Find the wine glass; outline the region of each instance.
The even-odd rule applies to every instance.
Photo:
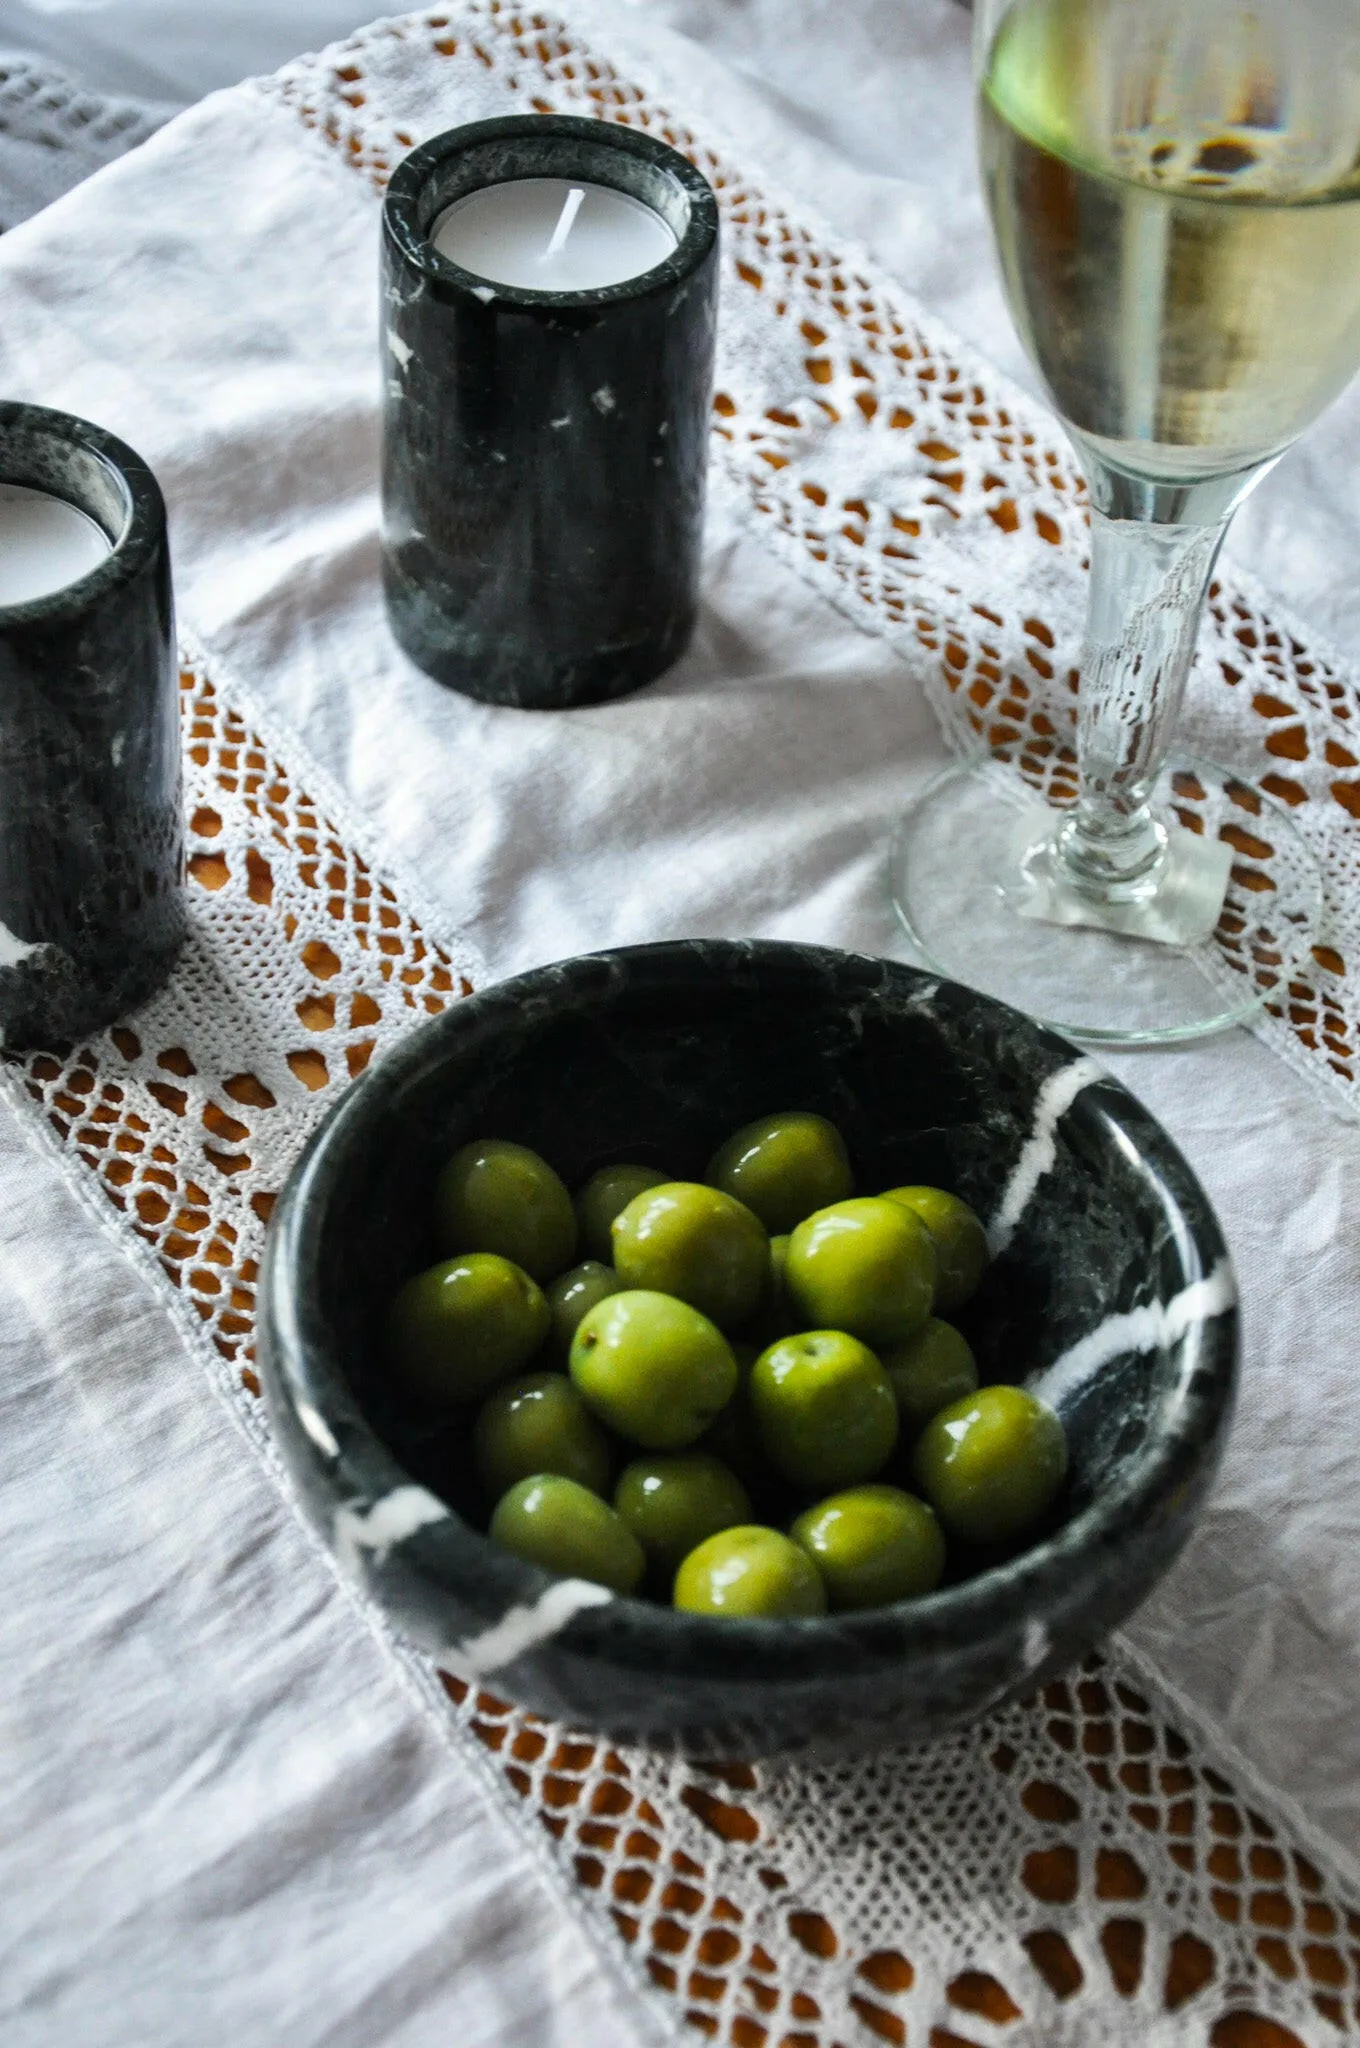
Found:
[[[1231,969],[1212,935],[1235,934],[1238,968],[1265,961],[1279,985],[1318,937],[1322,887],[1315,859],[1283,808],[1213,764],[1169,756],[1212,568],[1233,511],[1290,444],[1341,390],[1360,359],[1360,7],[1355,0],[975,0],[980,156],[999,260],[1015,323],[1083,464],[1090,495],[1092,573],[1075,720],[1076,796],[1066,806],[1017,806],[1025,790],[1016,772],[984,756],[939,777],[903,821],[893,850],[893,895],[909,935],[928,962],[1089,1041],[1135,1044],[1194,1037],[1246,1017],[1270,992],[1260,976]],[[1244,822],[1275,849],[1268,912],[1233,882],[1229,839],[1217,827]],[[1177,821],[1189,791],[1198,832]]]

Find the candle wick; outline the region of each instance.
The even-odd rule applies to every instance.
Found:
[[[571,187],[565,199],[557,223],[549,243],[540,260],[546,262],[559,253],[566,241],[585,196],[584,188]]]

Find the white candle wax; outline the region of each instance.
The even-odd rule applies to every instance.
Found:
[[[493,283],[547,291],[568,292],[602,288],[634,278],[664,261],[677,248],[677,237],[658,213],[642,202],[609,186],[557,178],[513,180],[480,188],[452,204],[436,221],[432,234],[433,248],[465,269]]]
[[[97,523],[78,508],[43,491],[0,481],[0,607],[22,604],[55,593],[86,575],[109,555],[112,545]]]

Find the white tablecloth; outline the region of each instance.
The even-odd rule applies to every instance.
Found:
[[[0,1558],[0,1742],[0,2009],[15,2043],[252,2043],[624,2042],[656,2024],[579,1931],[468,1768],[443,1745],[188,1361],[176,1327],[11,1110],[0,1105]],[[653,690],[620,706],[556,720],[489,711],[437,690],[375,632],[375,199],[359,178],[320,149],[281,156],[281,109],[230,94],[206,103],[0,243],[0,383],[5,391],[96,417],[152,460],[170,496],[181,614],[352,805],[497,975],[589,947],[689,933],[766,933],[895,953],[882,864],[892,818],[944,754],[911,663],[855,626],[766,547],[727,486],[713,493],[704,616],[693,652]],[[1224,1474],[1189,1556],[1138,1619],[1131,1636],[1343,1862],[1360,1844],[1360,1578],[1353,1340],[1360,1280],[1353,1216],[1360,1182],[1360,1132],[1257,1040],[1242,1033],[1189,1051],[1112,1062],[1177,1136],[1217,1202],[1245,1282],[1247,1349],[1244,1405]],[[600,3],[590,15],[814,205],[993,358],[1022,373],[991,271],[968,141],[967,20],[948,0],[638,4]],[[1234,547],[1324,633],[1360,649],[1354,557],[1360,403],[1353,394],[1282,466],[1241,520]]]

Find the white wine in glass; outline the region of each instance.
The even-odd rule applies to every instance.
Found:
[[[1037,815],[1016,829],[986,767],[950,771],[907,816],[894,853],[894,892],[907,927],[925,956],[1088,1039],[1135,1043],[1199,1035],[1248,1014],[1267,992],[1247,983],[1235,1000],[1201,970],[1231,864],[1225,847],[1178,830],[1168,807],[1169,753],[1212,565],[1233,510],[1273,462],[1345,386],[1360,359],[1360,5],[1331,0],[979,0],[976,19],[980,156],[1003,277],[1018,330],[1083,462],[1092,501],[1092,586],[1077,708],[1078,797],[1070,810]],[[1314,863],[1285,813],[1267,806],[1272,840],[1286,843],[1289,901],[1272,902],[1273,921],[1297,953],[1315,936],[1322,892]],[[1233,778],[1196,762],[1196,786],[1223,790]]]

